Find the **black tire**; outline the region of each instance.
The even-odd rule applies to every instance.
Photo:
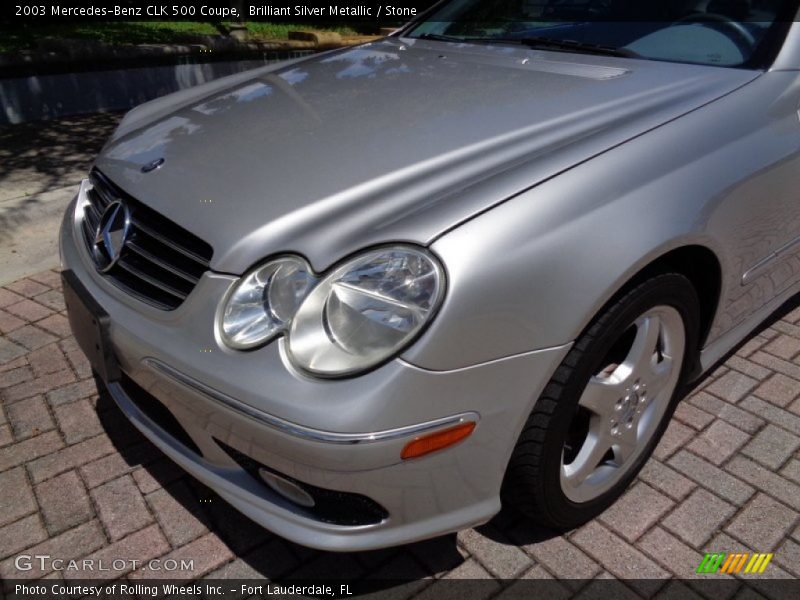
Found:
[[[652,453],[663,433],[684,391],[684,385],[697,352],[700,321],[698,297],[694,288],[687,278],[674,272],[653,277],[635,286],[605,309],[577,340],[538,399],[521,433],[511,457],[503,482],[502,495],[504,505],[512,506],[542,526],[558,530],[565,530],[577,527],[597,516],[607,508],[625,491]],[[571,422],[576,413],[579,399],[590,378],[614,345],[640,314],[659,305],[671,306],[679,312],[685,328],[686,341],[680,377],[668,408],[646,448],[631,465],[629,471],[615,486],[599,497],[584,503],[573,502],[563,492],[560,479],[563,448]]]

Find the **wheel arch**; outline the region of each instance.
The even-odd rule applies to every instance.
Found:
[[[721,261],[715,252],[706,246],[698,244],[691,244],[670,249],[652,260],[626,280],[624,284],[615,292],[596,314],[601,314],[609,306],[634,287],[655,276],[666,273],[677,273],[687,278],[694,288],[699,300],[700,328],[697,347],[693,359],[695,363],[690,377],[694,379],[702,373],[699,361],[700,353],[706,342],[717,314],[721,298],[723,281]]]

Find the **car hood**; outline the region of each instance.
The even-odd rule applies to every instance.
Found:
[[[250,72],[159,99],[129,113],[96,162],[98,167],[122,189],[210,243],[214,249],[213,270],[238,274],[270,254],[290,251],[304,254],[319,271],[341,257],[372,244],[393,241],[427,243],[464,220],[587,159],[726,94],[758,76],[752,71],[538,51],[513,46],[442,43],[389,37],[378,42]],[[163,157],[162,167],[143,174],[141,166]]]

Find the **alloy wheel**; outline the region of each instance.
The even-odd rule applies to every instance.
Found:
[[[577,503],[589,502],[607,492],[628,473],[651,440],[668,408],[679,381],[686,344],[686,332],[681,314],[672,306],[660,305],[648,310],[637,318],[617,341],[590,378],[581,395],[562,453],[560,480],[563,492],[568,499]]]

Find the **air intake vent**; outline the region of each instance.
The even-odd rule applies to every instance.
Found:
[[[356,526],[376,524],[388,518],[389,514],[384,507],[364,495],[322,488],[301,482],[276,471],[217,439],[213,438],[216,443],[238,463],[240,467],[258,481],[263,481],[263,472],[270,473],[290,483],[305,492],[313,501],[312,506],[296,504],[296,512],[322,522],[345,526]]]
[[[202,240],[120,190],[99,171],[95,169],[90,174],[91,189],[88,193],[88,202],[84,208],[83,233],[90,252],[93,256],[96,232],[104,211],[112,202],[121,201],[130,211],[130,228],[118,260],[104,275],[113,283],[138,299],[163,310],[173,310],[182,303],[195,286],[200,278],[209,268],[212,252],[211,246]]]

